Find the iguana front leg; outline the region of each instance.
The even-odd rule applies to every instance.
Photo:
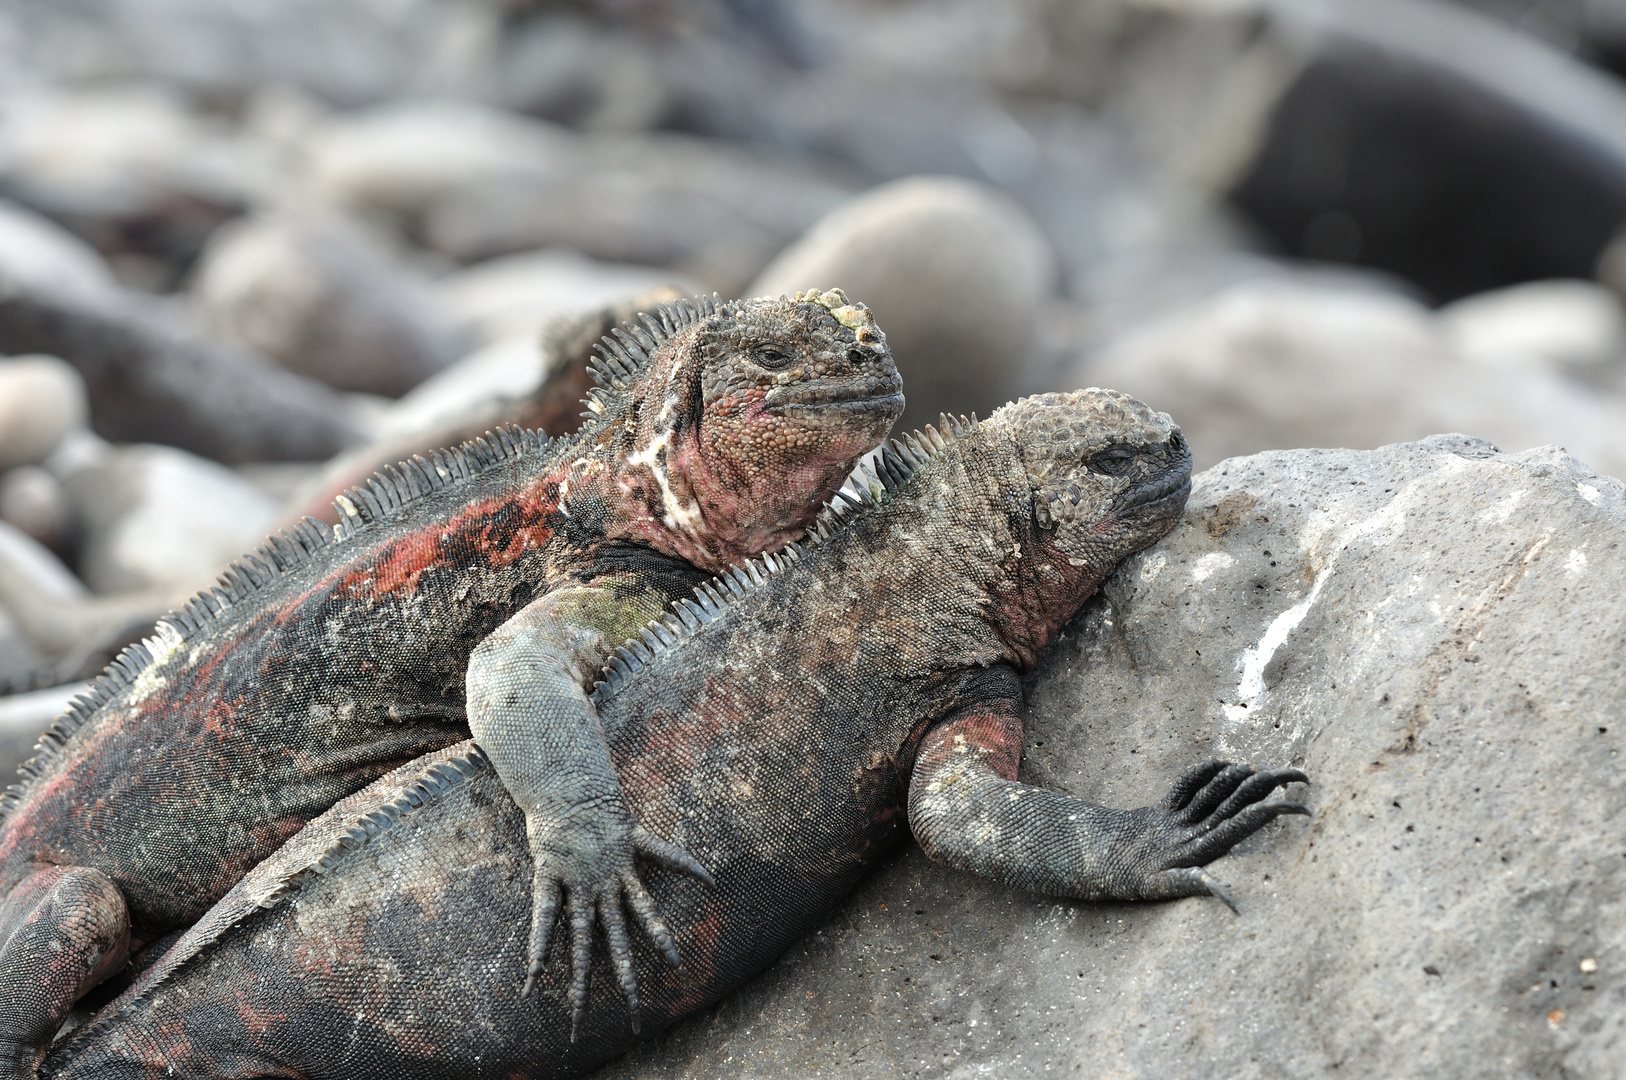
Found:
[[[1019,687],[1016,694],[964,706],[928,734],[916,758],[909,792],[909,819],[916,838],[932,859],[1034,893],[1092,900],[1146,900],[1211,894],[1237,910],[1227,892],[1202,869],[1278,815],[1310,813],[1306,807],[1289,801],[1263,801],[1276,787],[1308,778],[1295,769],[1260,770],[1215,760],[1188,768],[1159,805],[1130,809],[1109,808],[1015,781],[1022,736]]]
[[[525,996],[543,970],[554,923],[562,907],[571,927],[573,975],[570,991],[573,1029],[585,1015],[594,921],[602,924],[619,982],[637,1025],[638,996],[622,903],[627,905],[672,966],[681,966],[674,940],[634,868],[635,854],[712,884],[709,873],[686,852],[644,831],[629,815],[589,690],[609,652],[659,610],[659,598],[618,599],[613,588],[586,586],[559,589],[530,604],[491,634],[473,652],[466,675],[469,728],[524,815],[533,862],[533,907]]]

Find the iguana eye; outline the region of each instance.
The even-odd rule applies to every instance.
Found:
[[[1127,472],[1134,463],[1137,454],[1127,447],[1112,447],[1097,453],[1089,459],[1089,466],[1096,471],[1115,476]]]
[[[795,360],[794,356],[774,346],[760,346],[753,352],[753,359],[755,363],[764,368],[771,370],[778,370],[788,367]]]

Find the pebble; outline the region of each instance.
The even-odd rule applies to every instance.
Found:
[[[1437,314],[1454,349],[1467,360],[1492,366],[1539,367],[1595,383],[1609,383],[1626,370],[1626,319],[1618,294],[1596,283],[1577,280],[1537,281],[1477,294],[1443,307]]]
[[[764,270],[747,289],[748,295],[789,294],[812,287],[839,288],[871,308],[892,349],[904,381],[907,409],[899,430],[935,421],[941,411],[986,413],[1012,395],[1033,345],[1040,306],[1053,289],[1056,261],[1045,239],[1024,211],[990,188],[953,178],[912,178],[880,186],[833,211]]]
[[[46,469],[32,465],[22,465],[0,474],[0,520],[12,525],[34,540],[48,547],[59,548],[66,544],[70,531],[70,511],[66,498],[56,477]]]
[[[83,468],[65,478],[63,487],[84,530],[78,566],[85,582],[97,593],[115,593],[198,582],[262,542],[276,520],[277,503],[248,481],[218,464],[168,446],[134,445],[111,450],[99,464]]]
[[[116,282],[107,264],[97,251],[78,237],[45,217],[10,200],[0,198],[0,283],[75,299],[83,304],[104,301],[116,292]]]
[[[435,197],[497,178],[515,177],[534,181],[560,169],[573,141],[567,132],[542,121],[470,103],[431,101],[398,103],[337,115],[311,127],[302,142],[309,182],[318,194],[344,204],[374,207],[410,215],[421,212]]]
[[[30,355],[0,359],[0,470],[44,461],[62,441],[69,431],[84,424],[87,417],[87,396],[84,381],[72,366],[54,356]]]
[[[399,396],[460,356],[467,341],[443,301],[429,286],[341,221],[268,216],[237,221],[216,231],[197,268],[191,292],[198,322],[218,337],[265,352],[284,367],[339,389]]]
[[[733,297],[773,256],[851,194],[848,188],[800,165],[764,152],[683,135],[575,135],[552,169],[534,176],[511,174],[447,191],[426,209],[420,230],[433,249],[465,262],[523,250],[562,245],[599,260],[667,267]]]

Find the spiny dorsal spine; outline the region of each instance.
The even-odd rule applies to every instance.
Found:
[[[714,293],[711,297],[685,298],[660,305],[651,313],[639,313],[636,321],[614,329],[594,346],[595,356],[588,361],[588,373],[599,388],[625,392],[651,364],[651,354],[661,345],[677,334],[716,314],[729,312],[731,308]],[[589,392],[585,416],[601,415],[613,400],[610,396],[596,390]]]
[[[687,643],[707,624],[721,617],[730,605],[768,584],[770,579],[806,559],[806,547],[792,542],[777,554],[767,553],[734,567],[697,588],[694,597],[675,600],[667,613],[649,622],[636,637],[629,639],[610,656],[591,695],[599,705],[619,691],[633,676],[663,654]],[[871,512],[907,483],[932,458],[978,426],[975,418],[954,418],[942,416],[942,433],[931,427],[895,439],[870,461],[861,462],[823,511],[804,539],[811,545],[823,544],[850,522],[858,511]]]
[[[479,477],[501,464],[547,449],[551,441],[543,432],[505,426],[451,449],[416,457],[386,468],[334,500],[341,524],[334,530],[308,516],[292,528],[271,536],[260,549],[233,562],[223,571],[216,585],[197,594],[180,608],[157,619],[153,636],[126,648],[92,684],[71,702],[35,744],[35,756],[18,768],[22,783],[10,785],[0,796],[0,825],[26,796],[27,786],[97,711],[138,678],[159,656],[168,656],[178,644],[190,640],[232,608],[239,605],[329,547],[349,540],[363,528],[393,517],[432,494]]]
[[[976,430],[979,425],[976,415],[956,417],[941,414],[939,429],[928,424],[923,429],[892,439],[873,460],[862,460],[810,527],[804,539],[810,545],[821,544],[829,539],[854,512],[871,508],[902,486],[930,459],[964,436]]]
[[[431,765],[420,775],[406,784],[400,795],[369,812],[358,816],[351,825],[339,831],[330,846],[304,866],[290,871],[277,881],[275,885],[255,902],[262,908],[273,908],[315,878],[324,875],[341,859],[369,843],[382,832],[415,810],[434,804],[447,794],[481,773],[491,771],[490,760],[483,749],[476,745],[467,753]]]

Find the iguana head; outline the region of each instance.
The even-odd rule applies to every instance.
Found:
[[[622,371],[644,366],[645,376],[625,383],[632,397],[619,412],[611,498],[624,500],[627,535],[711,570],[720,570],[747,556],[781,547],[804,530],[862,455],[882,441],[903,409],[902,383],[883,335],[866,306],[848,301],[839,290],[812,291],[784,297],[718,303],[707,301],[670,304],[606,341],[599,374],[613,383]]]
[[[1178,522],[1190,490],[1191,458],[1187,443],[1171,418],[1118,391],[1091,388],[1074,392],[1037,395],[1007,405],[996,411],[981,427],[1012,439],[1031,498],[1028,534],[1036,548],[1018,556],[1012,575],[1023,583],[1022,596],[1002,615],[1008,639],[1041,640],[1071,617],[1105,577],[1126,557],[1156,542]]]

